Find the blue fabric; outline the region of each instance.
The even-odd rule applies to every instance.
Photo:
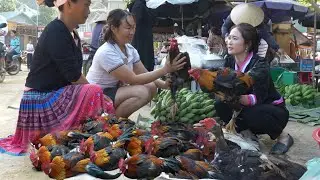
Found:
[[[308,13],[308,8],[297,2],[290,0],[281,0],[281,2],[278,0],[277,1],[273,0],[262,0],[264,1],[260,1],[250,2],[262,8],[266,16],[267,16],[271,19],[273,23],[278,23],[283,21],[287,21],[291,19],[292,16],[294,20],[295,19],[296,19],[303,16],[307,13]]]
[[[292,10],[300,12],[307,13],[308,11],[308,7],[306,7],[299,3],[291,0],[282,0],[282,2],[271,0],[263,0],[265,1],[261,1],[251,2],[254,4],[258,6],[258,7],[262,7],[264,6],[268,8],[269,9],[286,10]]]
[[[20,39],[17,37],[13,38],[10,40],[10,46],[16,53],[20,53]]]
[[[33,104],[23,104],[21,103],[20,107],[23,109],[30,110],[36,108],[36,109],[49,108],[57,101],[64,90],[64,88],[60,88],[59,90],[50,92],[29,91],[28,91],[23,94],[23,99],[36,102]],[[42,102],[40,103],[39,104],[39,99]]]
[[[99,39],[100,33],[101,33],[103,28],[105,24],[101,23],[97,23],[93,30],[92,35],[91,46],[95,48],[98,48],[99,46]]]

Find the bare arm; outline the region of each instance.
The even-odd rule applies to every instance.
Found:
[[[138,62],[133,65],[133,69],[134,73],[138,75],[138,74],[147,73],[148,71],[142,63],[140,60],[139,62]]]
[[[173,61],[171,65],[169,59],[167,59],[165,66],[159,69],[149,72],[147,72],[147,71],[141,62],[136,63],[136,64],[133,71],[130,70],[127,65],[123,65],[111,72],[111,75],[115,77],[119,80],[133,85],[141,85],[149,83],[155,81],[159,78],[167,74],[168,73],[176,71],[184,67],[185,62],[183,62],[185,58],[185,57],[179,59],[181,54],[179,54]],[[140,65],[138,64],[141,63]]]
[[[164,68],[158,69],[154,71],[145,73],[137,74],[129,69],[127,65],[123,65],[111,72],[111,75],[118,79],[119,80],[127,83],[133,85],[141,85],[146,84],[152,82],[165,75],[168,71]]]
[[[134,73],[139,75],[140,74],[147,73],[148,71],[142,63],[140,60],[139,62],[134,64],[133,69]],[[159,88],[164,89],[168,89],[169,87],[169,82],[161,80],[162,79],[158,79],[154,81],[155,85]]]

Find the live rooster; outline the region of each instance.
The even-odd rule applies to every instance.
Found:
[[[247,73],[241,73],[243,72],[233,70],[229,68],[222,68],[214,71],[206,70],[208,69],[193,69],[189,70],[190,76],[194,78],[200,85],[203,88],[210,93],[213,93],[219,97],[223,101],[228,104],[232,107],[234,111],[232,117],[232,118],[226,126],[226,129],[234,133],[236,132],[235,128],[236,126],[235,124],[237,116],[239,115],[242,109],[242,105],[239,103],[241,95],[245,95],[254,84],[253,78]]]
[[[188,80],[189,80],[188,70],[191,69],[191,65],[189,55],[187,52],[183,52],[185,53],[181,53],[180,58],[185,57],[186,57],[184,61],[186,62],[186,63],[183,68],[175,72],[170,73],[171,85],[170,84],[171,97],[173,101],[173,104],[171,108],[171,114],[173,120],[175,116],[178,108],[176,101],[176,93],[179,87],[183,86],[184,82],[185,82]],[[179,55],[180,51],[179,49],[177,40],[173,38],[170,42],[170,45],[168,53],[169,53],[170,63],[172,64],[175,57]]]

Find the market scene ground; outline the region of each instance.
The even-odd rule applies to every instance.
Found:
[[[23,71],[15,76],[8,76],[5,83],[1,83],[0,94],[1,92],[0,101],[1,101],[0,110],[2,112],[2,116],[0,124],[1,129],[0,134],[1,137],[5,137],[9,134],[13,134],[15,130],[18,113],[18,109],[24,86],[25,79],[28,72],[26,66],[22,66]],[[293,136],[295,143],[287,154],[289,159],[304,165],[309,160],[315,157],[319,157],[320,155],[319,147],[311,137],[314,127],[295,122],[289,122],[285,130]],[[16,180],[25,179],[32,180],[34,179],[45,180],[49,178],[42,172],[33,171],[32,165],[28,156],[13,156],[5,154],[0,154],[0,167],[2,170],[0,173],[0,177],[7,180]],[[140,114],[144,117],[153,118],[150,114],[151,106],[146,105],[129,118],[133,120],[137,119],[138,115]],[[267,136],[263,136],[260,140],[265,147],[262,149],[268,152],[274,142]],[[86,175],[81,175],[70,179],[96,179]],[[117,179],[126,179],[122,176]]]
[[[303,180],[320,179],[320,47],[320,2],[300,0],[80,0],[14,0],[4,3],[0,0],[0,175],[4,180],[63,179],[79,180],[108,179],[170,180],[181,179],[259,180]]]

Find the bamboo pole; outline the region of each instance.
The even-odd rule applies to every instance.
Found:
[[[316,53],[317,51],[317,38],[316,40],[317,32],[317,11],[314,11],[314,28],[313,26],[314,31],[314,35],[313,39],[314,37],[313,42],[314,44],[313,49],[314,47],[313,54],[313,61],[312,76],[312,78],[313,86],[314,88],[316,83],[314,82],[315,68]],[[314,0],[314,1],[316,5],[317,0]]]
[[[317,12],[319,12],[320,10],[319,6],[317,4],[317,0],[308,0],[308,1],[313,7],[315,11],[314,12],[314,28],[313,26],[314,31],[313,42],[314,43],[313,50],[313,62],[312,79],[313,85],[314,87],[316,83],[314,82],[315,68],[315,55],[317,48],[317,42],[316,38],[317,32]]]

